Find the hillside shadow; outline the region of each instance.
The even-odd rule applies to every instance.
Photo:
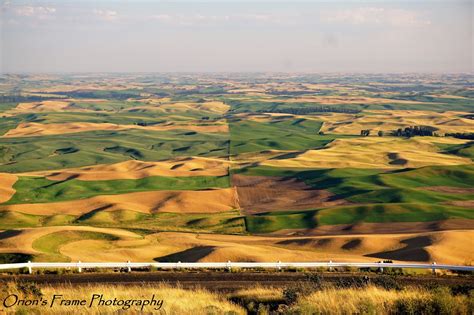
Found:
[[[407,239],[400,242],[406,245],[406,246],[397,250],[381,252],[365,255],[367,257],[372,257],[386,259],[394,260],[415,261],[430,261],[431,257],[430,254],[423,248],[433,244],[432,239],[427,236],[420,236],[408,239]]]
[[[0,240],[2,240],[17,236],[21,234],[23,232],[19,230],[8,230],[0,232]]]
[[[191,248],[183,251],[160,257],[154,258],[154,261],[161,262],[179,262],[177,261],[186,262],[196,262],[212,253],[215,249],[215,246],[198,246]]]

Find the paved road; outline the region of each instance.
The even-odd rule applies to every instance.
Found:
[[[174,285],[179,283],[182,287],[187,288],[199,286],[207,289],[221,291],[229,291],[254,286],[258,284],[266,286],[270,286],[281,287],[290,285],[300,282],[308,281],[308,274],[301,272],[213,272],[192,272],[157,271],[153,272],[111,273],[93,273],[71,274],[56,275],[52,274],[48,275],[0,275],[0,282],[5,281],[32,281],[42,284],[50,284],[71,283],[79,285],[91,283],[110,284],[123,284],[128,285],[146,283],[158,283],[162,282]],[[450,286],[460,284],[467,284],[474,285],[474,277],[470,276],[423,276],[419,277],[399,276],[396,278],[404,284],[428,285],[435,283]],[[342,279],[349,280],[363,277],[365,274],[335,273],[322,273],[323,281],[334,282]],[[366,274],[370,278],[376,278],[377,274]]]

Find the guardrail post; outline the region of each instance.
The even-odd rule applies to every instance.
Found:
[[[78,261],[77,265],[78,269],[78,272],[81,273],[82,272],[81,261]]]
[[[178,261],[176,265],[176,268],[179,269],[180,269],[180,267],[181,261]]]
[[[383,273],[384,269],[384,268],[379,266],[379,271]],[[381,264],[380,260],[378,264],[380,265]]]
[[[30,275],[31,273],[32,275],[32,267],[31,263],[32,265],[31,261],[28,261],[27,264],[28,264],[27,267]]]
[[[329,269],[328,267],[329,271],[333,271],[332,262],[332,260],[330,260],[328,264]]]
[[[281,270],[281,261],[278,261],[277,266],[278,270]]]
[[[131,262],[130,260],[128,261],[127,262],[127,268],[128,272],[131,272],[131,264],[130,266]]]
[[[231,270],[231,263],[230,259],[227,263],[227,268],[230,272]]]
[[[436,271],[435,266],[436,266],[436,262],[432,262],[432,272],[435,276],[436,275]]]

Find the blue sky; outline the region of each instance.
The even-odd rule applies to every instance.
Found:
[[[340,1],[233,1],[227,0],[202,2],[194,0],[143,1],[9,1],[3,0],[1,6],[0,71],[5,72],[244,72],[252,71],[304,72],[473,72],[473,1],[372,1],[368,2],[352,0]]]

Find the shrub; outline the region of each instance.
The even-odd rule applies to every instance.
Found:
[[[300,294],[298,288],[294,287],[288,287],[290,288],[286,288],[283,292],[283,296],[286,302],[286,303],[290,305],[295,303],[297,300]]]
[[[383,288],[387,290],[395,290],[399,291],[403,289],[403,287],[394,276],[380,276],[373,279],[372,278],[372,283],[376,286]]]

